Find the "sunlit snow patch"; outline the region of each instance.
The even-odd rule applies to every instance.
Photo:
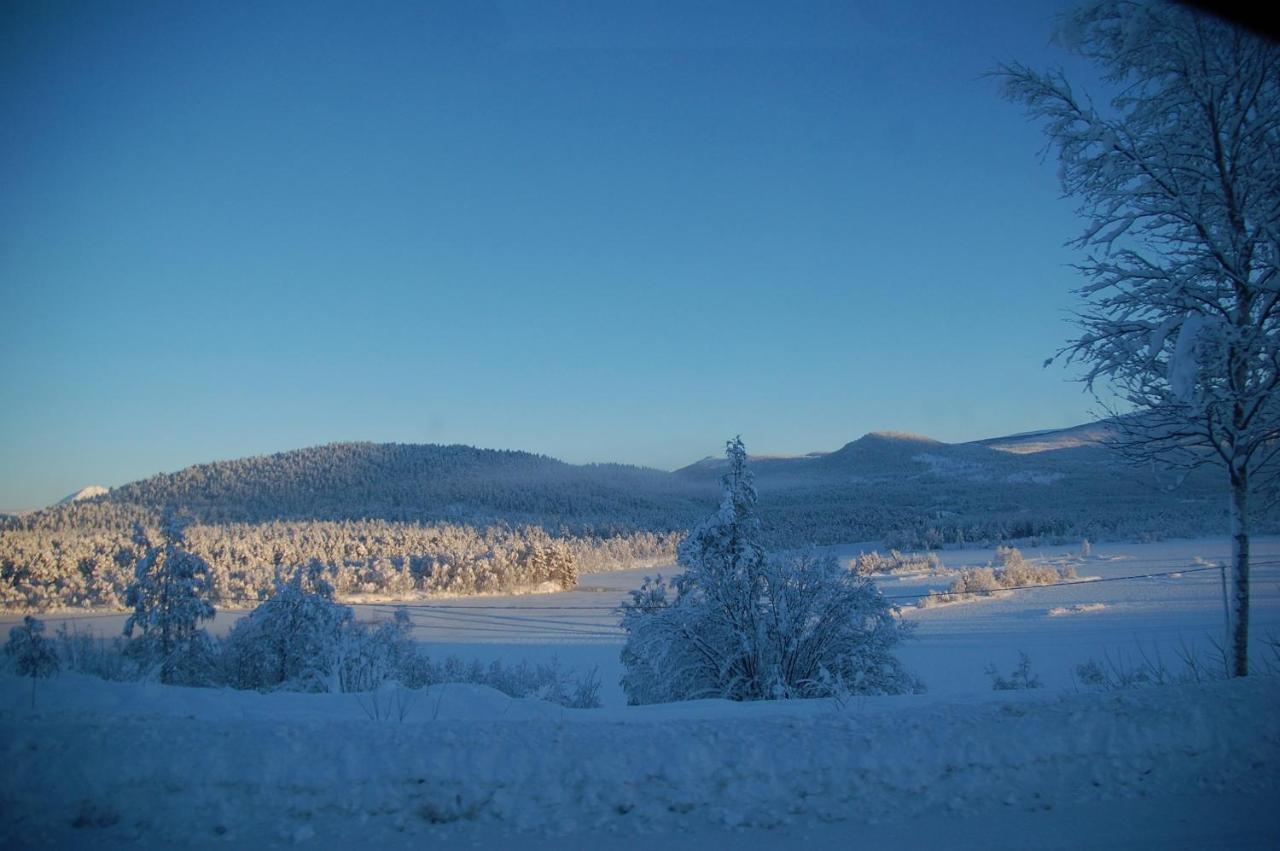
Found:
[[[1079,604],[1068,606],[1059,606],[1051,608],[1048,612],[1048,616],[1053,617],[1080,614],[1098,611],[1106,609],[1107,605],[1103,603],[1090,603],[1088,604]]]

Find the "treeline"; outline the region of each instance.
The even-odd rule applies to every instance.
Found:
[[[341,598],[370,594],[400,597],[433,594],[474,594],[530,589],[550,582],[559,587],[574,587],[578,573],[649,565],[672,560],[680,534],[641,531],[607,536],[552,535],[540,527],[495,525],[483,529],[452,523],[417,524],[377,520],[353,521],[284,521],[264,523],[194,524],[187,529],[187,548],[212,566],[211,599],[222,606],[263,600],[300,565],[315,564]],[[79,529],[30,523],[0,531],[0,607],[40,611],[62,607],[121,607],[141,551],[128,525]]]
[[[682,530],[637,528],[638,518],[618,515],[611,529],[599,532],[542,526],[377,520],[280,520],[268,522],[197,523],[188,530],[191,550],[212,564],[216,599],[223,605],[262,599],[286,571],[317,560],[341,597],[375,594],[397,596],[499,592],[551,583],[571,587],[578,573],[671,563]],[[762,541],[772,550],[873,540],[900,550],[923,550],[951,545],[994,546],[1004,542],[1055,543],[1089,540],[1136,540],[1221,533],[1227,523],[1221,501],[1158,498],[1147,492],[1115,488],[1104,497],[1066,480],[1050,487],[1034,484],[1007,485],[997,494],[985,487],[919,479],[761,492]],[[0,607],[23,610],[89,606],[120,607],[139,553],[130,536],[133,522],[153,525],[157,515],[141,507],[96,500],[31,515],[0,527]],[[1274,510],[1254,521],[1260,531],[1277,528]]]
[[[1123,468],[1113,475],[1071,476],[1048,485],[1031,482],[1003,482],[997,485],[931,476],[833,484],[818,487],[770,490],[760,485],[760,517],[767,546],[780,549],[878,540],[881,547],[921,551],[951,546],[992,546],[1015,541],[1034,545],[1089,540],[1142,540],[1224,534],[1229,527],[1223,489],[1215,487],[1161,491]],[[1280,510],[1272,507],[1254,514],[1254,526],[1260,533],[1280,530]]]

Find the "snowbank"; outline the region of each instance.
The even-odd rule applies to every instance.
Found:
[[[405,721],[371,721],[354,695],[255,694],[115,683],[68,676],[42,682],[33,713],[25,681],[0,679],[1,844],[142,842],[146,845],[228,840],[240,844],[304,840],[356,823],[369,841],[463,823],[510,832],[648,831],[854,819],[861,822],[926,814],[1021,810],[1136,797],[1236,793],[1264,796],[1280,790],[1280,680],[1273,678],[1102,695],[1015,694],[998,700],[954,702],[913,698],[870,698],[840,706],[831,701],[737,704],[705,700],[682,705],[572,711],[530,700],[514,700],[479,686],[438,686],[414,695]]]

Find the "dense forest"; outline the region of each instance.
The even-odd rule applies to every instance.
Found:
[[[533,589],[546,583],[573,588],[579,571],[671,561],[679,535],[638,532],[602,538],[552,536],[539,527],[494,525],[484,528],[444,523],[422,524],[376,520],[353,521],[275,521],[257,524],[196,524],[186,529],[187,549],[207,561],[212,569],[212,598],[217,604],[235,606],[263,600],[300,566],[318,564],[340,597],[351,599],[360,595],[468,594]],[[78,531],[8,530],[0,538],[0,607],[42,610],[62,606],[98,606],[121,608],[141,550],[127,527]]]

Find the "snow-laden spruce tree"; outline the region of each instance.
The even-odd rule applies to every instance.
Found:
[[[135,525],[134,542],[143,551],[135,567],[135,579],[126,592],[126,603],[134,609],[125,624],[124,634],[131,637],[135,629],[140,629],[141,637],[134,647],[147,665],[159,663],[160,682],[169,683],[202,678],[203,673],[197,669],[207,665],[212,649],[208,635],[197,627],[200,622],[214,618],[216,608],[209,602],[211,569],[207,562],[186,548],[185,528],[191,522],[169,509],[162,518],[159,543],[154,543],[140,523]]]
[[[237,623],[225,641],[222,656],[226,681],[235,688],[267,690],[338,691],[333,685],[339,654],[345,635],[354,623],[352,608],[334,601],[334,588],[322,577],[323,566],[317,560],[278,584],[274,594]]]
[[[655,703],[711,697],[746,700],[820,696],[847,693],[902,693],[920,688],[891,652],[909,631],[871,582],[842,567],[832,558],[769,558],[761,547],[754,486],[741,439],[733,439],[726,447],[729,466],[723,479],[724,495],[719,511],[700,524],[679,547],[678,561],[686,570],[670,581],[648,578],[622,607],[622,625],[629,635],[621,655],[625,670],[622,683],[630,704]]]
[[[26,615],[22,624],[11,628],[9,634],[9,639],[3,651],[14,659],[15,671],[19,676],[29,676],[32,682],[31,704],[34,709],[36,680],[56,674],[59,667],[58,656],[51,642],[44,638],[45,624],[34,616]]]
[[[1235,675],[1248,674],[1250,499],[1274,472],[1280,430],[1280,275],[1280,46],[1186,7],[1162,2],[1096,2],[1067,15],[1058,37],[1070,48],[1098,64],[1119,93],[1104,107],[1076,93],[1060,72],[1041,73],[1016,63],[997,70],[1006,94],[1045,122],[1051,148],[1057,149],[1064,192],[1080,200],[1087,227],[1073,243],[1085,256],[1077,267],[1087,282],[1079,289],[1086,302],[1077,320],[1081,332],[1058,356],[1087,366],[1082,378],[1091,389],[1109,388],[1122,400],[1119,406],[1102,405],[1117,416],[1117,446],[1132,458],[1189,467],[1211,464],[1221,467],[1229,484],[1232,544],[1231,650]]]

